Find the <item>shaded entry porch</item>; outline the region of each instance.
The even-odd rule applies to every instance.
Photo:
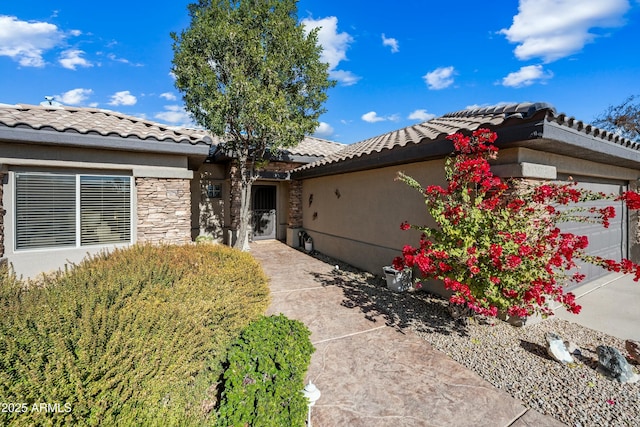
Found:
[[[266,185],[257,184],[252,187],[252,195],[251,199],[252,205],[252,217],[251,221],[252,229],[252,240],[258,240],[277,239],[278,212],[277,205],[277,188],[276,184]]]

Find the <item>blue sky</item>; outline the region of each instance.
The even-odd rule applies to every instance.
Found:
[[[628,95],[640,94],[640,0],[529,0],[490,2],[467,1],[445,2],[432,0],[385,2],[368,1],[300,0],[297,15],[307,28],[319,27],[324,61],[329,63],[332,77],[339,82],[331,91],[316,135],[348,144],[464,108],[515,102],[549,102],[560,111],[589,123],[609,106],[621,103]],[[109,109],[172,125],[190,125],[169,71],[173,54],[169,33],[188,27],[187,0],[83,2],[61,0],[1,1],[0,7],[0,104],[38,104],[48,95],[67,105]]]

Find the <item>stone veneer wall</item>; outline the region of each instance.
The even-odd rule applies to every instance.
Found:
[[[6,212],[3,205],[3,192],[5,181],[6,174],[0,173],[0,258],[4,256],[4,217]]]
[[[303,224],[302,199],[302,181],[294,180],[289,181],[289,203],[288,226],[291,228],[301,228]]]
[[[137,199],[137,241],[141,243],[170,243],[179,244],[191,242],[191,207],[190,184],[189,179],[167,178],[151,178],[137,177],[136,181]]]

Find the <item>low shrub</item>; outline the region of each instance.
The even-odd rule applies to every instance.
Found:
[[[5,269],[0,280],[0,306],[4,311],[0,320],[0,402],[25,403],[28,410],[23,413],[0,413],[0,424],[25,425],[199,425],[215,419],[212,412],[216,402],[216,383],[222,372],[221,363],[228,347],[249,322],[264,313],[269,302],[267,278],[255,260],[248,254],[218,245],[159,246],[141,245],[94,256],[71,268],[43,278],[39,286],[24,290]],[[41,403],[58,404],[56,413],[35,410]]]
[[[308,402],[302,393],[304,386],[304,379],[314,349],[309,338],[310,332],[303,323],[280,315],[261,318],[251,323],[229,350],[224,376],[222,397],[219,409],[218,426],[252,426],[273,427],[288,426],[305,426]]]

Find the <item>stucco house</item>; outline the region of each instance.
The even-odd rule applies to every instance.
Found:
[[[17,273],[28,277],[59,268],[68,262],[77,263],[88,254],[136,243],[186,243],[204,233],[221,242],[232,242],[237,215],[229,177],[230,161],[217,153],[218,140],[201,130],[174,128],[107,110],[58,106],[0,105],[0,258],[11,263]],[[290,186],[289,171],[342,148],[343,144],[307,137],[296,148],[271,154],[271,160],[254,187],[254,238],[285,238],[291,212],[302,208],[289,201],[301,191],[300,182]]]
[[[233,243],[238,215],[238,201],[231,176],[232,163],[219,148],[219,141],[200,130],[177,129],[111,111],[85,108],[0,105],[0,210],[0,257],[11,263],[19,274],[31,276],[80,260],[88,253],[139,242],[183,243],[205,234],[222,243]],[[272,153],[252,191],[253,239],[278,239],[297,247],[299,230],[312,236],[316,250],[377,274],[399,253],[403,245],[418,238],[398,229],[401,222],[424,223],[423,198],[394,178],[402,170],[424,184],[444,183],[444,158],[454,150],[446,136],[457,131],[470,132],[483,126],[498,133],[499,158],[491,166],[495,174],[531,180],[565,181],[572,177],[584,186],[604,192],[619,192],[637,188],[640,177],[640,145],[557,112],[550,104],[524,103],[459,111],[350,145],[307,137],[297,147]],[[590,252],[615,259],[626,257],[640,261],[638,219],[620,203],[615,204],[617,216],[608,229],[587,224],[567,224],[572,230],[590,237]],[[597,278],[604,271],[595,268],[587,272],[589,279]]]
[[[627,189],[636,189],[640,178],[640,144],[598,129],[564,114],[558,114],[553,106],[543,103],[525,103],[463,110],[359,142],[321,160],[301,167],[292,172],[291,178],[302,182],[303,217],[301,226],[313,237],[314,249],[376,274],[400,252],[404,244],[417,244],[418,235],[399,230],[400,223],[405,220],[415,224],[425,224],[424,200],[412,189],[395,179],[398,171],[403,171],[425,185],[444,184],[444,158],[453,151],[453,144],[444,137],[458,131],[468,133],[479,128],[489,128],[497,133],[500,151],[491,168],[496,175],[531,180],[566,181],[571,177],[581,185],[598,191],[618,193]],[[564,224],[563,228],[589,237],[589,253],[616,259],[628,257],[636,262],[640,261],[638,220],[635,213],[629,213],[620,201],[615,204],[617,214],[609,228],[585,223]],[[589,281],[607,273],[602,268],[588,266],[583,270]]]

